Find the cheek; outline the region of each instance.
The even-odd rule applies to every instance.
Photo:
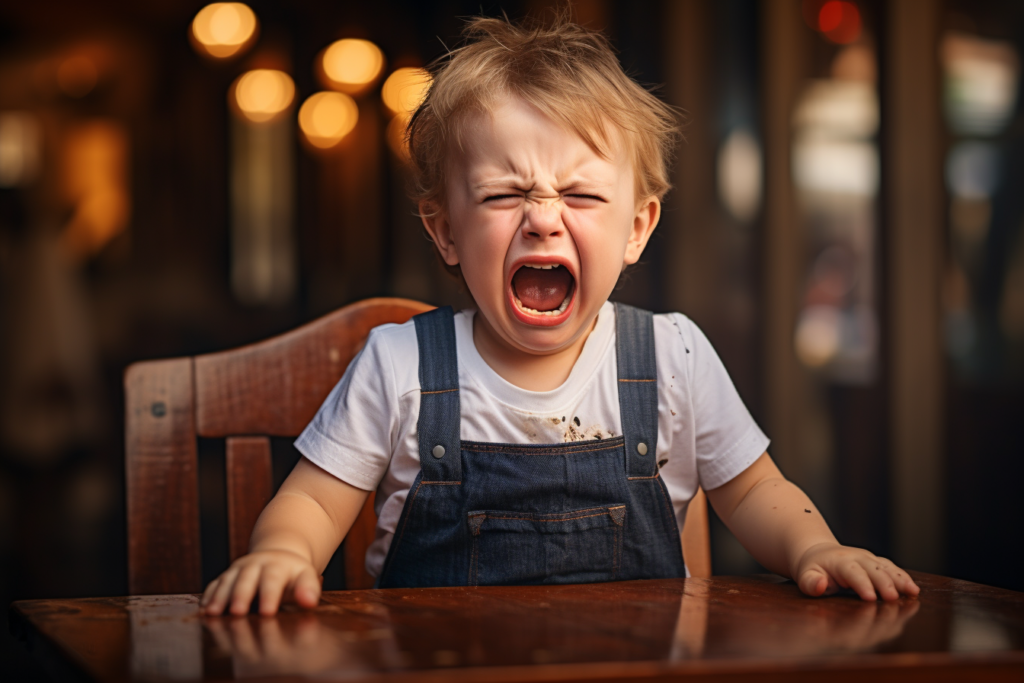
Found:
[[[469,283],[483,287],[490,287],[492,279],[500,289],[503,285],[504,262],[512,239],[517,230],[518,223],[514,211],[468,211],[461,215],[458,226],[454,231],[464,275]]]
[[[629,217],[609,214],[596,214],[579,217],[573,236],[576,242],[580,256],[584,279],[594,282],[616,281],[622,269],[625,250],[629,235]]]

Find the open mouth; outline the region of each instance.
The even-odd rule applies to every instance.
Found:
[[[510,294],[517,317],[530,324],[549,325],[557,325],[568,317],[576,289],[575,279],[567,266],[557,263],[523,263],[512,275],[510,286]]]

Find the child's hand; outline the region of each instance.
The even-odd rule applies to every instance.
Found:
[[[309,609],[317,606],[321,592],[322,579],[311,563],[299,554],[283,550],[267,550],[250,553],[238,559],[207,587],[201,600],[200,605],[206,615],[215,616],[221,614],[230,603],[228,611],[233,615],[246,615],[255,595],[259,593],[259,614],[266,616],[275,615],[283,598],[289,597],[302,607]]]
[[[884,600],[897,600],[901,592],[908,596],[916,596],[921,591],[908,574],[886,559],[878,557],[866,550],[843,546],[836,543],[819,543],[805,551],[792,575],[803,593],[814,597],[834,593],[841,588],[853,589],[862,600],[873,601],[879,596]]]

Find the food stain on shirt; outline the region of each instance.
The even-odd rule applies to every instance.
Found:
[[[583,428],[578,417],[574,417],[572,421],[568,422],[563,435],[563,442],[574,442],[590,440],[600,440],[614,437],[614,434],[600,425],[593,425]]]
[[[596,424],[585,427],[578,416],[543,416],[532,413],[521,414],[521,428],[529,443],[556,443],[560,441],[564,443],[613,438],[616,434],[600,425]]]

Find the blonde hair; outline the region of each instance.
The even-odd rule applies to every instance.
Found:
[[[440,210],[445,206],[445,169],[450,149],[462,145],[462,125],[470,113],[485,112],[511,98],[520,98],[577,135],[601,157],[610,158],[612,142],[608,123],[620,132],[625,148],[632,156],[637,201],[653,195],[661,199],[670,188],[668,167],[679,133],[677,112],[626,75],[605,36],[571,22],[564,11],[550,24],[515,25],[506,19],[473,18],[463,30],[464,43],[427,67],[434,77],[427,95],[411,119],[406,133],[412,169],[410,195],[416,203],[428,202]],[[453,275],[462,276],[458,266],[447,268]]]

